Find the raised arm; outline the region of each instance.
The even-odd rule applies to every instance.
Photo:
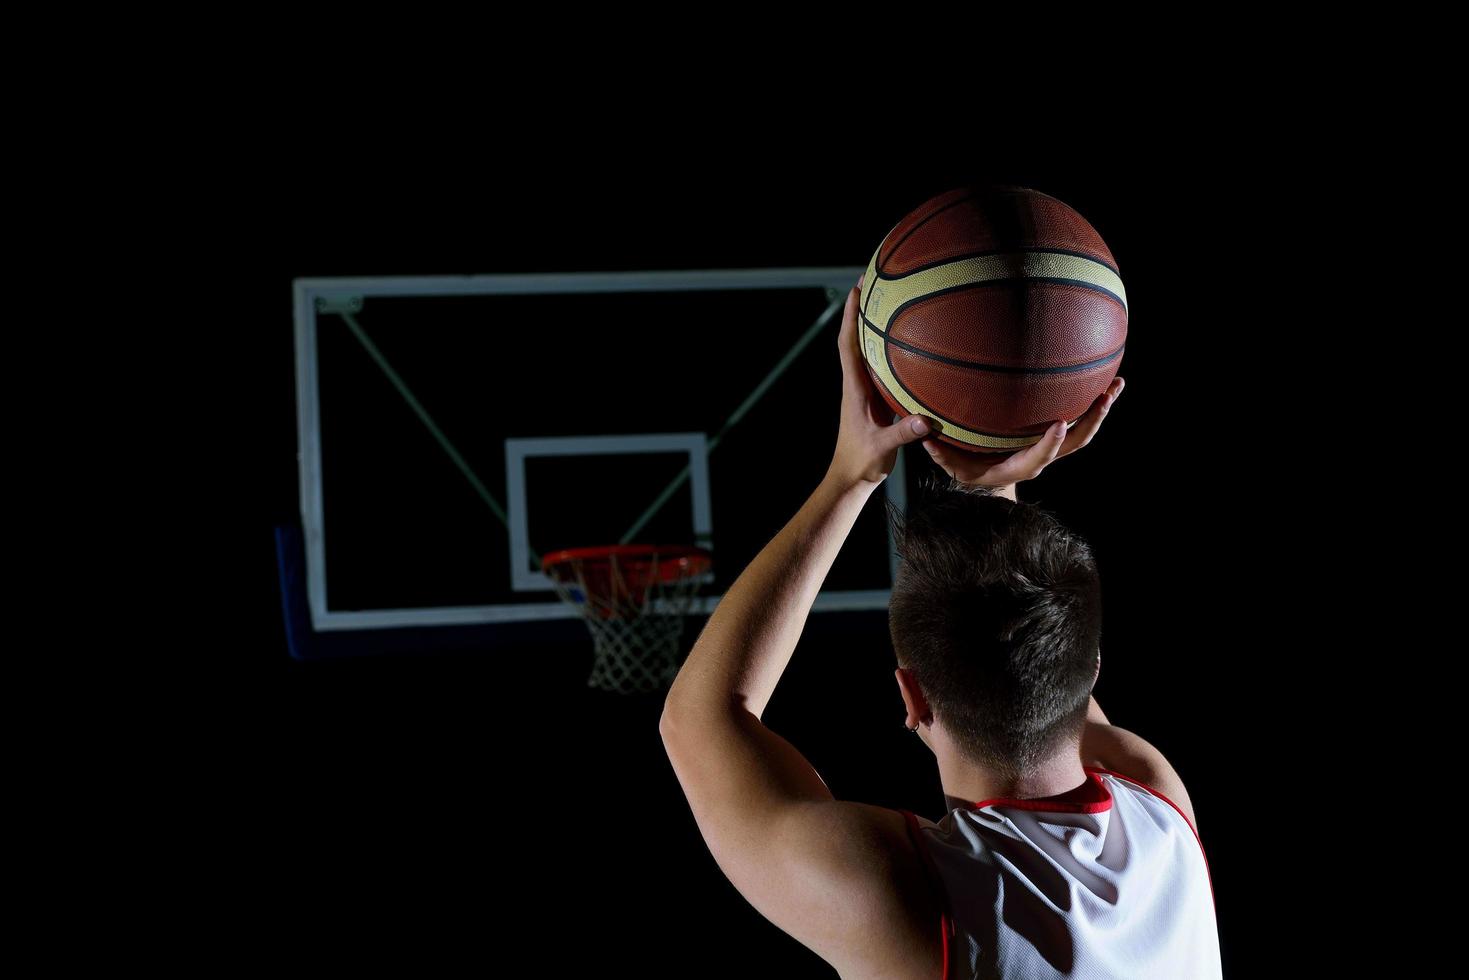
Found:
[[[1160,751],[1140,736],[1109,723],[1093,694],[1091,698],[1080,746],[1083,765],[1107,769],[1129,777],[1150,787],[1177,805],[1197,833],[1198,824],[1183,781]]]

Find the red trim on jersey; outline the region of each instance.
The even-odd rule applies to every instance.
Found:
[[[1201,839],[1196,829],[1176,803],[1152,787],[1124,774],[1100,767],[1083,766],[1088,772],[1102,772],[1122,779],[1137,785],[1170,805],[1176,810],[1193,832],[1204,856],[1208,878],[1211,890],[1211,899],[1214,903],[1217,916],[1217,902],[1212,885],[1212,874],[1209,868],[1207,855],[1204,851]]]
[[[905,818],[910,835],[928,873],[942,909],[940,925],[943,954],[941,980],[952,980],[951,955],[951,938],[955,932],[955,924],[952,916],[947,893],[942,881],[942,876],[923,842],[921,830],[916,815],[905,809],[899,809]]]
[[[1088,782],[1056,796],[1039,799],[1021,800],[999,797],[971,804],[976,809],[995,804],[1032,810],[1093,813],[1107,811],[1113,804],[1112,793],[1097,774],[1104,773],[1136,785],[1173,807],[1192,831],[1204,857],[1212,901],[1217,908],[1207,856],[1196,829],[1176,803],[1152,787],[1122,773],[1101,767],[1083,766],[1088,775]],[[951,939],[955,934],[955,925],[942,877],[924,843],[917,815],[905,809],[899,809],[905,818],[909,833],[930,877],[943,909],[940,926],[943,945],[943,969],[941,980],[951,980]]]
[[[998,797],[970,804],[973,809],[980,809],[992,805],[998,805],[1036,811],[1096,813],[1108,811],[1114,805],[1110,791],[1096,774],[1089,773],[1085,782],[1070,790],[1046,798],[1018,799]]]

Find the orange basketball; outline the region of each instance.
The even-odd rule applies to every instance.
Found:
[[[1127,330],[1127,301],[1114,257],[1095,229],[1070,206],[1040,191],[1014,186],[978,186],[955,189],[933,198],[909,213],[888,233],[871,258],[862,284],[858,319],[866,365],[878,390],[895,413],[928,415],[943,425],[934,438],[973,451],[1011,452],[1037,442],[1057,418],[1073,425],[1119,371]]]

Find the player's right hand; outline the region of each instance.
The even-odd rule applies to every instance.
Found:
[[[933,460],[955,480],[966,485],[1001,489],[1035,477],[1053,461],[1087,445],[1098,430],[1103,420],[1125,385],[1125,380],[1119,374],[1088,410],[1068,431],[1064,420],[1058,421],[1035,443],[1018,452],[1004,454],[965,450],[931,437],[921,442]]]

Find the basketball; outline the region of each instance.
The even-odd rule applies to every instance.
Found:
[[[1100,235],[1078,212],[1054,197],[1026,187],[994,185],[956,188],[922,203],[892,228],[873,254],[861,285],[858,320],[865,363],[878,392],[897,415],[921,414],[937,420],[942,428],[930,437],[971,451],[1009,453],[1035,443],[1058,418],[1072,426],[1117,375],[1126,339],[1128,306],[1116,261]]]

